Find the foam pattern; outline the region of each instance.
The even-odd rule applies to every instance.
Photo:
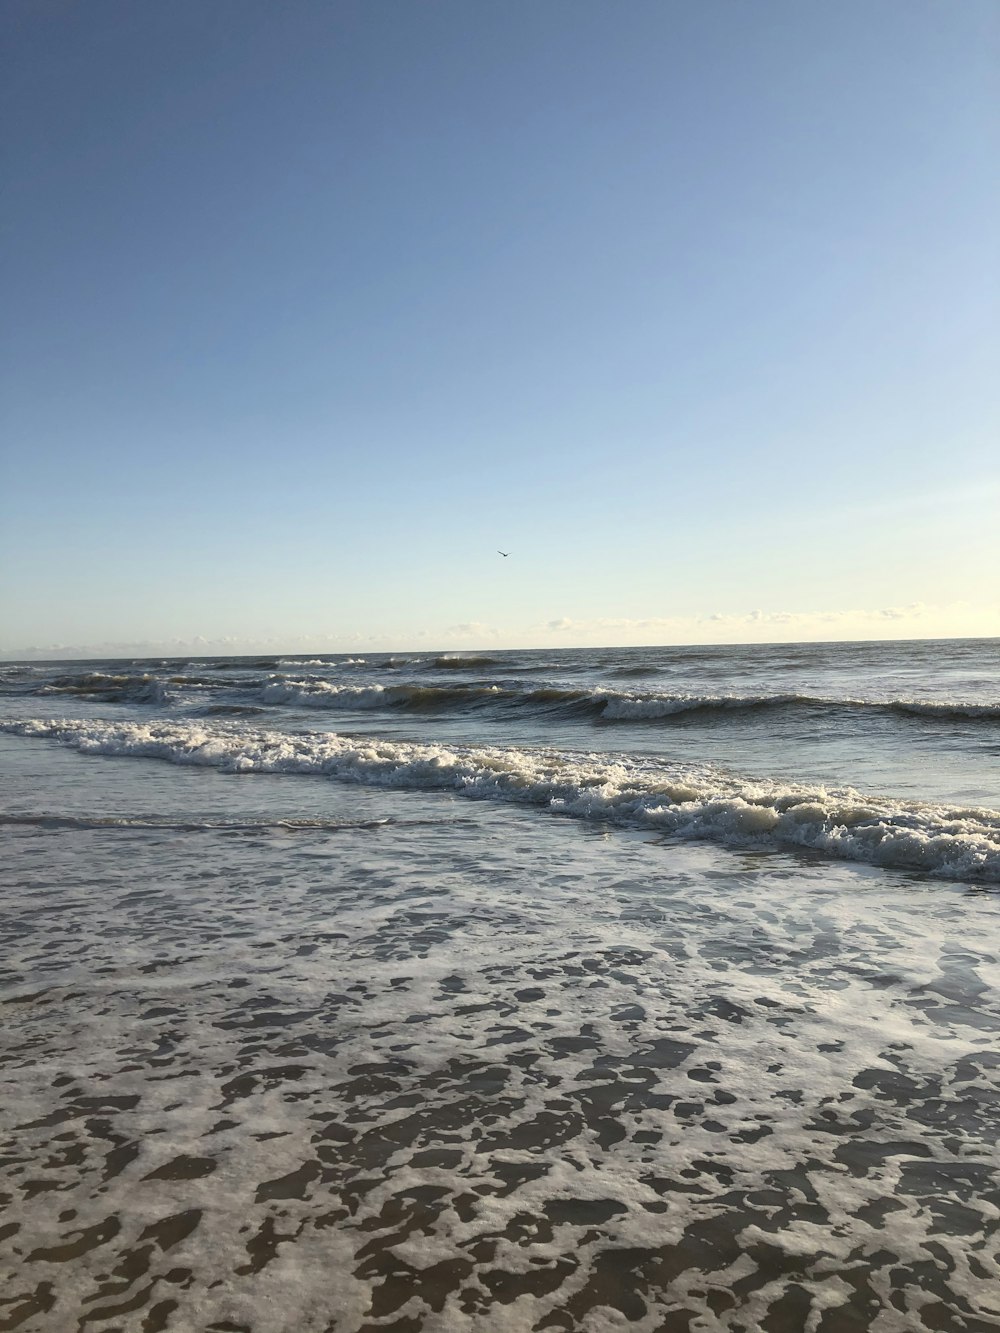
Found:
[[[681,839],[708,839],[735,846],[802,847],[834,857],[877,865],[918,869],[936,876],[1000,884],[1000,811],[866,795],[851,788],[834,788],[735,775],[718,766],[540,748],[493,747],[388,741],[382,738],[330,733],[287,733],[219,721],[208,723],[178,721],[130,722],[32,719],[0,722],[0,730],[34,739],[54,740],[87,754],[116,758],[154,758],[185,766],[212,767],[226,772],[321,776],[339,781],[413,790],[450,790],[466,798],[534,806],[559,815],[655,829]]]
[[[1000,1057],[996,895],[875,870],[694,844],[664,846],[650,836],[549,820],[535,810],[471,806],[447,794],[382,792],[385,822],[247,828],[21,820],[0,830],[17,886],[6,897],[0,955],[3,1060],[0,1093],[0,1328],[36,1333],[518,1333],[579,1330],[590,1333],[907,1333],[1000,1330]]]

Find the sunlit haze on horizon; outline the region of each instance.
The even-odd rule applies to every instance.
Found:
[[[996,223],[1000,210],[1000,9],[994,0],[668,3],[663,0],[442,3],[176,0],[166,5],[9,0],[0,14],[4,70],[0,105],[6,191],[0,563],[0,655],[21,656],[647,644],[956,637],[1000,635],[1000,259]]]

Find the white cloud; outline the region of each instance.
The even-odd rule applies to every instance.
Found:
[[[496,639],[500,636],[500,632],[497,628],[478,622],[464,622],[459,624],[451,626],[447,629],[446,634],[451,637],[482,639]]]
[[[356,631],[253,637],[224,636],[66,644],[0,648],[0,660],[266,655],[326,652],[432,650],[460,640],[464,646],[552,647],[795,641],[1000,636],[1000,606],[959,601],[941,606],[916,601],[897,606],[853,609],[714,611],[691,617],[595,618],[555,617],[533,625],[506,624],[502,627],[471,620],[436,628],[367,634]]]
[[[938,607],[915,601],[904,605],[875,608],[752,611],[735,613],[716,611],[689,617],[603,618],[588,619],[563,616],[532,628],[531,641],[549,640],[556,635],[561,643],[635,643],[766,642],[770,640],[850,639],[910,637],[1000,636],[1000,607],[957,602]]]

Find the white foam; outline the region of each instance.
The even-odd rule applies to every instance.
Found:
[[[425,686],[409,684],[383,685],[375,683],[366,685],[342,685],[315,678],[292,680],[272,678],[260,690],[259,699],[266,704],[286,704],[309,707],[365,710],[390,707],[421,706],[446,707],[451,704],[474,702],[492,697],[505,697],[507,693],[498,687],[485,685]]]
[[[466,827],[371,838],[348,832],[336,857],[326,841],[157,839],[71,838],[55,882],[51,846],[7,892],[7,1035],[22,1053],[0,1112],[19,1149],[7,1168],[18,1231],[14,1293],[51,1281],[55,1302],[46,1327],[74,1327],[130,1253],[149,1259],[145,1272],[129,1261],[114,1306],[130,1301],[133,1328],[168,1288],[180,1298],[173,1320],[192,1330],[245,1324],[315,1333],[334,1322],[341,1333],[411,1320],[431,1333],[522,1333],[571,1320],[582,1333],[656,1333],[679,1322],[706,1333],[787,1327],[818,1333],[824,1311],[846,1302],[878,1333],[912,1333],[933,1296],[940,1326],[992,1327],[1000,1285],[991,1248],[995,1167],[996,896],[894,892],[900,881],[755,857],[728,858],[705,844],[662,851],[645,838],[569,837],[552,822],[498,807]],[[196,1230],[169,1249],[149,1242],[147,1227],[196,1208]],[[51,1253],[114,1216],[119,1234],[63,1264]],[[211,1177],[183,1182],[153,1177],[181,1153],[216,1164]],[[23,1159],[45,1163],[46,1191],[24,1191]],[[620,1292],[639,1302],[627,1314],[600,1303]],[[127,1145],[125,1166],[111,1173],[110,1144]],[[715,1319],[719,1291],[734,1301]]]
[[[576,817],[654,829],[682,839],[707,839],[738,845],[811,848],[842,859],[920,870],[943,877],[1000,882],[1000,812],[978,808],[964,809],[863,795],[856,791],[740,777],[710,765],[692,765],[546,750],[407,743],[323,733],[290,735],[221,723],[28,720],[2,722],[3,729],[23,735],[57,740],[85,753],[159,758],[180,764],[204,765],[235,773],[256,772],[320,775],[346,781],[402,788],[450,790],[466,798],[513,802]]]
[[[289,704],[309,707],[348,708],[362,709],[384,707],[391,702],[388,688],[376,684],[368,686],[339,685],[320,680],[292,679],[271,678],[259,691],[259,699],[266,704]]]

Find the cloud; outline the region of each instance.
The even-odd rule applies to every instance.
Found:
[[[744,614],[714,613],[708,617],[698,618],[711,623],[720,623],[735,626],[792,625],[806,625],[818,622],[829,624],[870,621],[915,619],[931,614],[934,609],[921,602],[914,602],[905,605],[874,609],[851,609],[839,611],[792,611],[782,610],[767,612],[758,609]]]
[[[578,620],[567,617],[548,621],[545,628],[553,632],[572,632],[606,630],[620,630],[624,631],[656,629],[667,629],[683,626],[693,622],[680,618],[671,618],[655,617],[638,619],[624,618],[602,618],[590,620]]]
[[[109,641],[69,645],[64,643],[0,649],[0,660],[36,660],[260,655],[265,656],[316,652],[351,653],[362,647],[370,652],[425,651],[454,643],[520,647],[793,642],[797,641],[1000,636],[1000,604],[976,604],[962,600],[942,605],[914,602],[877,608],[793,610],[710,611],[695,616],[574,618],[560,615],[533,625],[509,624],[499,627],[472,619],[443,628],[436,626],[371,634],[348,628],[338,633],[300,633],[289,635],[192,637],[137,641]]]
[[[456,637],[482,639],[497,639],[500,635],[500,631],[495,627],[474,621],[472,622],[464,622],[448,627],[446,634],[451,637]]]
[[[533,627],[533,639],[555,634],[564,639],[593,643],[670,641],[680,643],[747,641],[765,642],[769,636],[785,639],[880,637],[890,624],[895,630],[912,629],[911,635],[994,635],[1000,632],[1000,608],[971,605],[962,601],[938,607],[916,601],[901,605],[877,608],[794,610],[781,609],[766,611],[759,608],[746,612],[714,611],[687,617],[604,618],[585,619],[562,616]]]

